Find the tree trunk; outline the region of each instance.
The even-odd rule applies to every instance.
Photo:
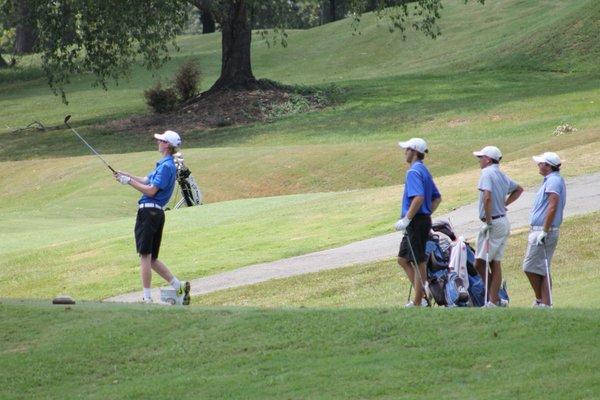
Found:
[[[212,13],[210,9],[202,9],[200,12],[201,16],[200,16],[202,24],[202,33],[204,34],[211,33],[215,32],[216,27],[215,26],[215,21]]]
[[[336,1],[334,0],[330,0],[329,2],[330,8],[329,6],[330,11],[329,12],[330,22],[333,22],[337,20],[336,15]]]
[[[17,20],[16,30],[15,51],[16,54],[28,54],[34,52],[34,48],[37,38],[36,31],[31,23],[30,12],[27,0],[19,0],[14,3],[16,8]]]
[[[258,87],[258,83],[252,72],[251,63],[251,29],[247,14],[246,4],[245,0],[231,0],[221,23],[222,35],[222,60],[221,75],[209,91],[215,91],[225,89],[254,89]]]

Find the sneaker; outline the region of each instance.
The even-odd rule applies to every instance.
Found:
[[[490,301],[489,301],[482,307],[487,308],[493,308],[497,307],[497,305]]]
[[[428,307],[429,305],[428,301],[424,298],[421,301],[421,306],[424,307]]]
[[[187,281],[182,284],[181,284],[179,289],[177,292],[177,304],[185,305],[189,305],[190,303],[190,292],[191,286],[189,281]]]
[[[508,307],[509,303],[509,301],[505,299],[500,299],[498,306],[503,307]]]
[[[536,308],[540,306],[540,304],[544,304],[539,299],[535,299],[532,305],[533,308]]]
[[[410,308],[415,307],[415,305],[413,301],[409,301],[409,302],[405,304],[404,308]]]
[[[152,304],[153,302],[152,298],[143,298],[142,301],[142,303],[147,304]]]

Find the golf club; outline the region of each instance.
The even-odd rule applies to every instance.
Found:
[[[549,305],[552,306],[553,304],[552,291],[551,284],[551,280],[548,260],[546,247],[545,243],[543,244],[544,250],[544,255],[545,267],[547,280],[549,299]]]
[[[406,237],[408,246],[411,254],[412,258],[411,264],[415,270],[418,279],[421,284],[425,298],[428,307],[431,307],[431,304],[429,298],[427,294],[427,291],[422,279],[413,248],[409,237],[407,232],[405,236]],[[412,289],[412,284],[411,287]]]
[[[488,288],[489,266],[489,245],[490,247],[489,240],[489,230],[486,235],[485,248],[486,255],[485,276],[484,298],[484,306],[485,308],[488,304]]]
[[[71,117],[71,115],[67,115],[64,120],[65,125],[71,129],[77,136],[94,154],[99,157],[102,162],[114,173],[116,173],[116,172],[108,163],[91,145],[73,128],[72,128],[68,122]]]

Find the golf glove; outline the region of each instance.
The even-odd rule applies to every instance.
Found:
[[[536,240],[536,245],[541,245],[545,244],[545,240],[547,236],[547,232],[546,232],[542,230],[539,234]]]
[[[492,228],[492,224],[490,223],[484,223],[480,228],[480,232],[482,235],[486,235],[490,230]]]
[[[118,182],[119,182],[124,185],[126,185],[130,182],[131,178],[128,176],[121,174],[117,174],[116,178]]]
[[[411,221],[412,220],[406,217],[401,219],[396,222],[395,227],[396,231],[406,232],[406,228],[407,228]]]

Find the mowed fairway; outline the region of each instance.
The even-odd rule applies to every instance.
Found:
[[[139,398],[340,399],[484,399],[595,399],[600,391],[599,301],[598,212],[566,220],[555,259],[555,310],[534,310],[528,284],[519,269],[525,246],[525,232],[513,232],[504,264],[513,306],[499,310],[455,309],[404,310],[408,283],[393,260],[275,281],[196,297],[191,308],[98,303],[103,298],[141,289],[132,231],[138,194],[114,181],[107,169],[67,129],[10,132],[37,119],[49,126],[61,124],[65,114],[73,114],[72,124],[117,168],[141,175],[148,172],[159,157],[150,133],[114,131],[105,122],[147,112],[141,93],[156,81],[150,72],[133,65],[131,76],[105,91],[90,87],[90,76],[76,76],[67,90],[68,107],[50,94],[42,76],[37,55],[22,59],[22,69],[0,72],[0,399],[60,398],[121,399]],[[426,159],[444,196],[440,214],[477,199],[478,164],[471,151],[493,143],[504,151],[502,168],[526,188],[536,187],[542,181],[530,156],[548,150],[557,151],[565,161],[561,172],[566,178],[600,171],[600,4],[594,0],[472,2],[445,1],[441,21],[442,35],[434,41],[409,31],[406,43],[370,14],[363,17],[359,35],[353,35],[348,19],[305,31],[290,31],[289,48],[269,49],[254,36],[252,57],[255,75],[290,84],[338,88],[337,102],[323,110],[281,118],[268,123],[182,131],[185,160],[205,194],[205,205],[168,212],[160,258],[181,278],[189,279],[333,247],[390,232],[398,214],[405,170],[398,140],[418,136],[426,139],[432,151]],[[179,37],[181,51],[157,73],[166,82],[182,62],[191,58],[201,61],[204,90],[214,82],[220,68],[220,37],[216,35]],[[61,292],[74,296],[79,303],[69,307],[50,305],[50,299]],[[567,122],[577,131],[555,136],[554,129]],[[164,284],[156,275],[152,284]]]

